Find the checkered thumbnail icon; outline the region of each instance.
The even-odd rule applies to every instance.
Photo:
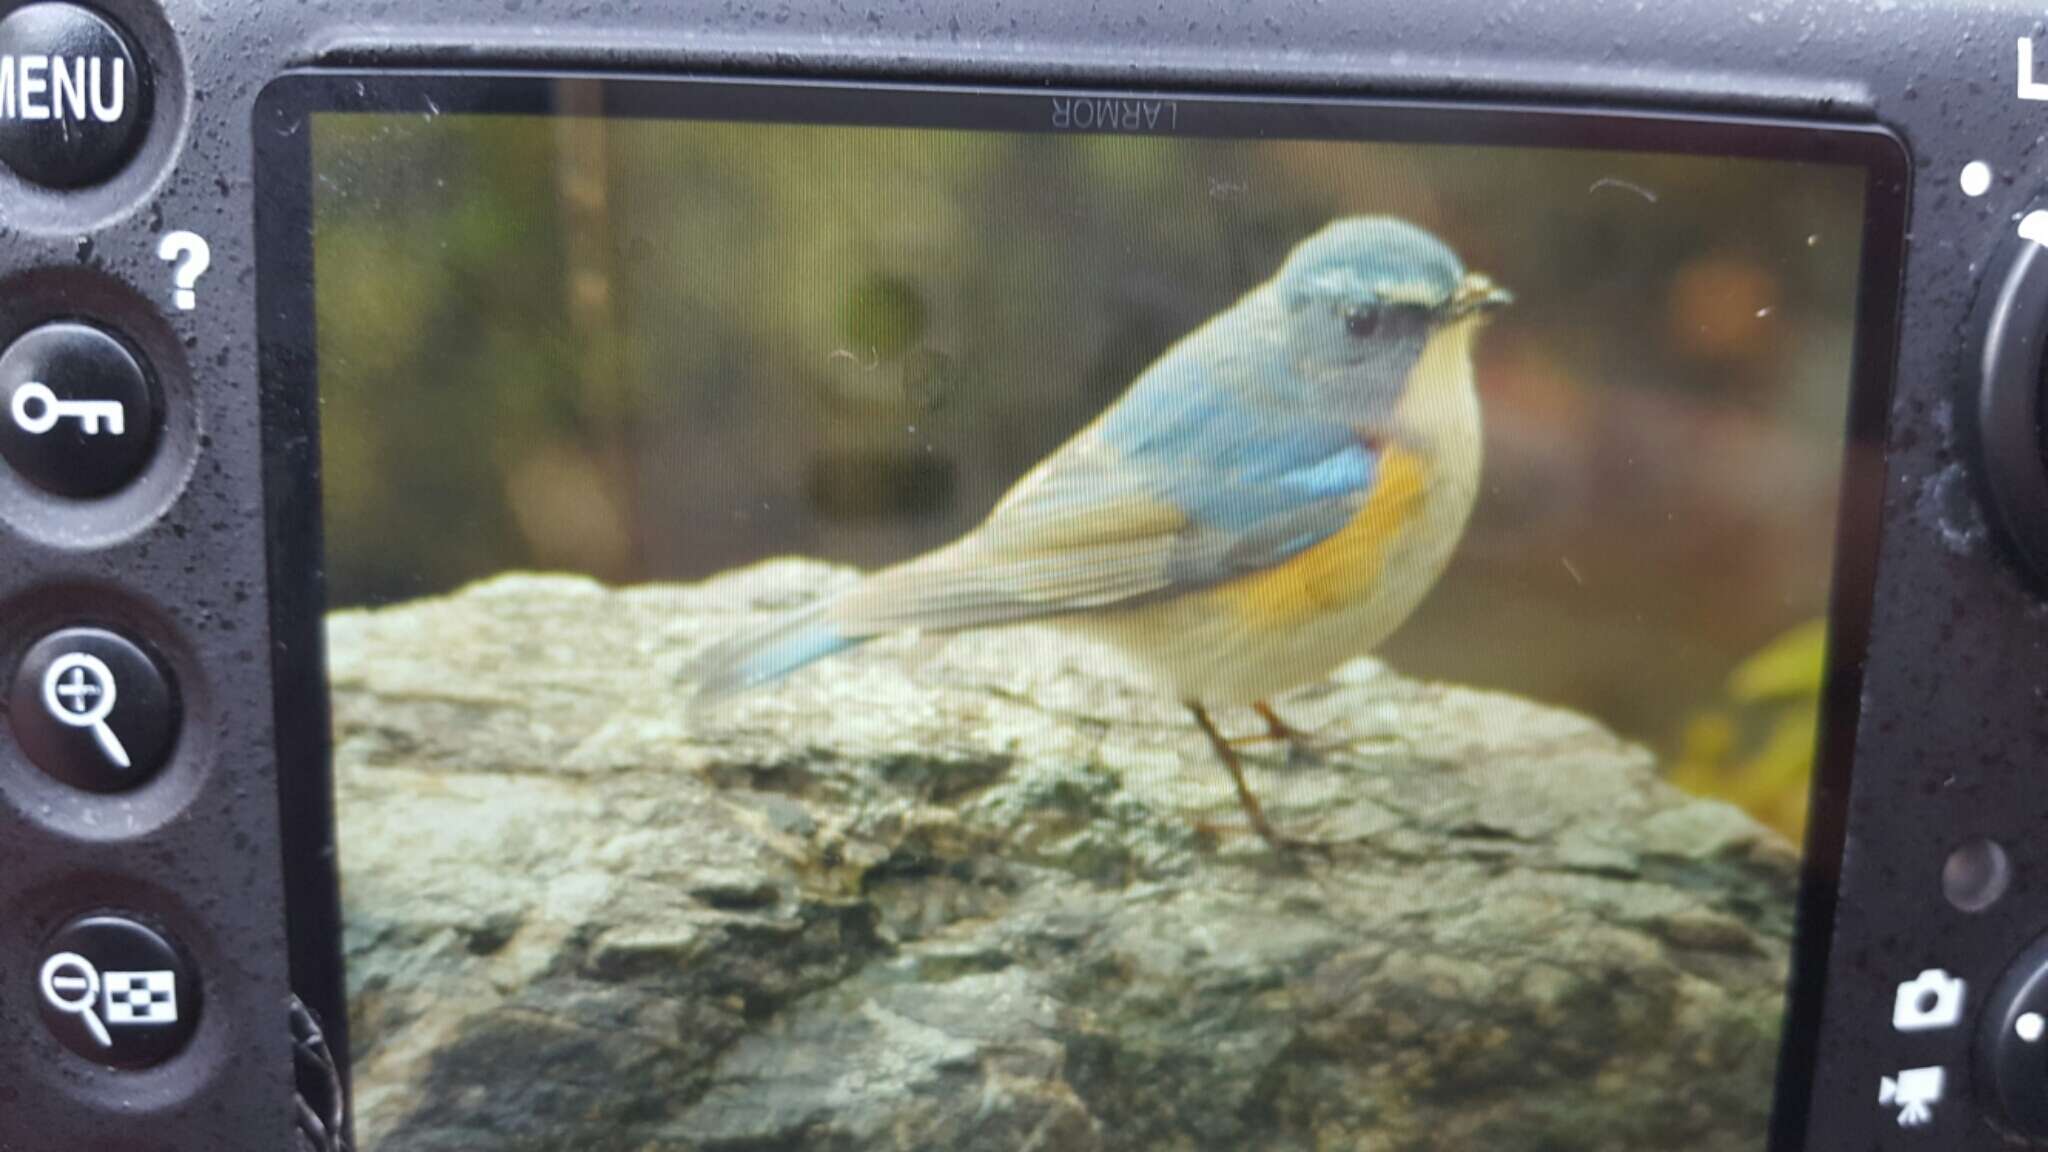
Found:
[[[104,973],[105,984],[104,999],[107,1023],[111,1025],[157,1026],[175,1024],[178,1019],[175,973],[168,971],[108,971]]]

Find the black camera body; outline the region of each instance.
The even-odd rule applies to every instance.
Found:
[[[2048,791],[2037,778],[2048,739],[2048,475],[2039,410],[2048,302],[2048,221],[2038,175],[2048,98],[2048,26],[2029,12],[1962,4],[1607,5],[1119,3],[726,6],[453,0],[418,10],[347,0],[321,5],[39,1],[0,6],[0,445],[0,847],[0,1147],[278,1149],[328,1130],[335,1101],[291,1016],[295,999],[347,1066],[327,690],[322,677],[320,487],[306,312],[315,280],[313,246],[293,240],[313,184],[303,132],[312,107],[433,117],[573,106],[560,85],[598,84],[606,112],[653,117],[679,86],[721,117],[835,124],[880,119],[1143,138],[1257,136],[1282,104],[1305,135],[1344,135],[1342,107],[1383,118],[1388,138],[1563,148],[1623,147],[1854,164],[1868,174],[1830,647],[1770,1147],[1995,1149],[2048,1141],[2048,1047],[2036,1049],[2048,1003]],[[91,396],[64,390],[67,375],[101,382]]]

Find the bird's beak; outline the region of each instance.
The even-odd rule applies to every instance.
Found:
[[[1481,273],[1474,272],[1466,275],[1452,297],[1450,311],[1455,319],[1475,315],[1486,315],[1503,309],[1514,301],[1513,293],[1495,284],[1491,278]]]

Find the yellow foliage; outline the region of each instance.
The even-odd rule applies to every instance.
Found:
[[[1728,800],[1797,842],[1803,834],[1817,732],[1827,644],[1826,619],[1810,620],[1781,635],[1744,661],[1730,674],[1721,700],[1691,716],[1686,726],[1669,776],[1674,784],[1696,794]]]
[[[1826,618],[1817,618],[1799,625],[1780,636],[1743,662],[1730,676],[1727,692],[1733,700],[1748,702],[1782,699],[1818,700],[1824,678],[1827,637]]]

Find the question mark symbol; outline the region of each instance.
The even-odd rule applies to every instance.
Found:
[[[197,305],[196,284],[210,265],[210,246],[201,236],[189,231],[175,231],[164,236],[157,253],[161,260],[174,263],[174,303],[179,310],[192,311]]]

